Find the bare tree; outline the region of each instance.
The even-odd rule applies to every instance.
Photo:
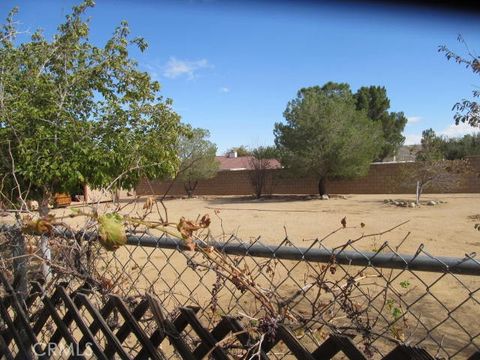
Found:
[[[441,152],[442,139],[436,135],[432,129],[427,129],[422,132],[421,148],[416,155],[416,163],[411,167],[405,168],[400,176],[401,182],[416,183],[416,204],[420,205],[420,198],[426,188],[433,187],[438,191],[445,191],[453,188],[459,185],[463,180],[465,174],[469,173],[470,169],[468,160],[461,159],[455,160],[444,160],[442,150]]]
[[[411,179],[417,183],[416,198],[417,205],[419,204],[421,195],[426,188],[433,187],[439,191],[446,191],[459,185],[464,178],[464,175],[468,173],[470,168],[469,165],[468,160],[435,160],[431,161],[419,161],[416,166],[411,175]]]
[[[275,158],[277,153],[275,147],[266,147],[260,146],[252,151],[252,156],[249,161],[250,165],[252,169],[249,174],[251,183],[254,188],[256,199],[260,198],[264,192],[265,192],[269,177],[269,170],[274,168],[274,163],[276,160]]]
[[[183,136],[179,140],[179,157],[181,161],[180,167],[177,176],[179,180],[183,181],[185,190],[189,198],[191,198],[197,186],[199,180],[208,179],[214,177],[217,173],[219,165],[216,159],[216,145],[209,141],[209,130],[198,128],[192,130],[191,137]]]

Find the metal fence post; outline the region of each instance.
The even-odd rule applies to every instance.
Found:
[[[16,296],[19,301],[21,306],[26,310],[25,302],[28,295],[28,276],[29,258],[26,253],[25,244],[25,238],[20,228],[18,227],[12,227],[9,234],[12,247],[13,267],[14,278],[12,287],[15,293],[11,296]],[[19,329],[19,334],[23,344],[29,344],[29,339],[25,329],[22,325]],[[26,355],[32,355],[30,349],[25,348],[24,350]],[[20,316],[20,314],[16,314],[16,316]]]

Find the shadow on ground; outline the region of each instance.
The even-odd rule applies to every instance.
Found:
[[[252,196],[247,196],[209,197],[204,197],[208,202],[213,205],[229,204],[242,203],[249,203],[253,204],[258,203],[278,203],[287,202],[306,201],[319,200],[322,198],[318,195],[268,195],[270,196],[265,196],[258,199]],[[346,199],[348,197],[341,195],[331,195],[330,200],[342,199]]]

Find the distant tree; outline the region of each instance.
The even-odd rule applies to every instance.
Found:
[[[192,197],[199,180],[211,178],[215,176],[218,170],[219,164],[216,157],[217,146],[208,140],[209,136],[208,130],[198,128],[193,130],[191,136],[184,136],[180,138],[179,155],[181,162],[178,174],[178,179],[184,182],[184,187],[188,197]]]
[[[399,148],[404,143],[405,139],[402,133],[407,123],[407,119],[402,112],[389,112],[390,105],[390,101],[387,95],[386,88],[378,86],[371,86],[367,87],[361,87],[354,95],[357,109],[366,111],[370,119],[381,124],[384,140],[383,146],[376,160],[381,161],[386,157],[395,155]]]
[[[252,156],[250,160],[250,163],[252,170],[249,174],[251,183],[255,190],[255,197],[260,198],[264,192],[267,184],[268,176],[268,170],[273,168],[273,160],[277,159],[279,154],[277,148],[273,146],[260,146],[252,150]]]
[[[275,146],[260,146],[256,148],[254,148],[251,152],[252,156],[257,157],[255,158],[271,159],[275,159],[279,160],[280,152],[279,154],[279,149]]]
[[[365,111],[356,110],[355,100],[348,85],[329,82],[322,87],[318,86],[300,89],[296,98],[289,102],[284,114],[287,123],[276,123],[274,131],[275,141],[280,153],[282,164],[298,174],[309,176],[315,176],[318,180],[319,195],[327,194],[326,183],[327,179],[344,178],[353,178],[367,174],[370,164],[378,155],[383,145],[383,138],[380,124],[370,121]]]
[[[247,149],[249,148],[243,145],[239,145],[241,146],[231,148],[226,151],[226,155],[227,155],[232,152],[236,152],[238,157],[249,156],[253,155],[252,154],[251,150]]]
[[[449,160],[462,159],[468,156],[476,155],[480,155],[480,133],[472,135],[466,135],[460,138],[444,138],[441,147],[444,158]]]
[[[422,131],[421,148],[416,154],[416,161],[424,162],[442,160],[443,158],[442,148],[443,140],[442,138],[437,136],[435,132],[432,128]]]
[[[458,102],[453,106],[452,110],[456,110],[454,118],[457,125],[461,122],[466,123],[472,126],[480,127],[480,104],[474,100],[462,99],[462,101]],[[469,69],[475,74],[480,74],[480,56],[472,53],[462,35],[458,35],[457,40],[466,48],[466,56],[459,55],[448,48],[444,45],[439,46],[438,51],[444,54],[448,60],[453,59],[457,63],[463,65],[468,69]],[[480,98],[480,90],[473,90],[473,98]]]
[[[461,181],[463,176],[471,170],[467,160],[444,160],[442,151],[443,139],[437,136],[432,129],[427,129],[422,132],[421,148],[416,155],[416,161],[413,168],[405,169],[402,181],[416,182],[416,199],[417,205],[419,205],[421,196],[426,188],[435,186],[437,189],[446,190],[457,185]]]

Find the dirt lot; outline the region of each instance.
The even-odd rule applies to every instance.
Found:
[[[307,199],[297,196],[288,197],[284,196],[267,199],[256,200],[246,197],[202,197],[190,199],[165,199],[169,222],[177,222],[181,216],[193,220],[207,212],[213,221],[210,227],[212,235],[217,237],[234,234],[246,241],[262,236],[262,242],[270,244],[279,244],[288,235],[289,239],[299,246],[308,246],[309,241],[318,238],[323,238],[339,227],[342,218],[346,216],[347,228],[327,238],[323,243],[328,247],[337,246],[364,234],[370,234],[385,231],[405,222],[402,226],[382,236],[376,236],[367,241],[362,241],[362,246],[375,248],[386,240],[394,246],[410,232],[411,233],[401,248],[405,253],[416,250],[420,244],[425,244],[425,249],[435,255],[461,256],[479,250],[480,242],[480,233],[474,229],[474,224],[480,221],[480,194],[425,194],[422,200],[440,200],[445,202],[432,206],[424,205],[418,208],[400,207],[384,203],[385,199],[400,199],[414,202],[414,196],[409,195],[347,195],[343,197],[334,197],[329,200]],[[135,216],[143,213],[142,206],[146,198],[139,198],[135,204],[127,205],[127,200],[122,201],[123,213]],[[79,225],[84,223],[84,218],[66,219],[69,224]],[[111,211],[114,207],[112,203],[102,203],[100,211]],[[58,216],[72,213],[69,209],[57,209],[52,211]],[[0,222],[11,222],[11,217],[2,217]],[[159,217],[153,213],[149,218],[153,220]],[[478,220],[472,219],[474,215],[479,215]],[[77,203],[76,208],[82,207]],[[362,229],[361,223],[366,224]]]
[[[468,217],[480,213],[480,194],[440,194],[436,195],[425,195],[422,200],[441,200],[447,202],[432,206],[424,205],[418,208],[404,208],[383,203],[385,199],[402,199],[414,201],[413,195],[349,195],[344,198],[338,197],[327,200],[312,199],[306,200],[284,197],[260,200],[254,200],[244,197],[205,197],[190,199],[165,200],[165,204],[168,209],[169,221],[177,222],[181,215],[189,219],[208,213],[212,219],[211,230],[213,235],[234,234],[247,241],[261,235],[263,243],[278,244],[288,234],[289,239],[299,246],[308,245],[308,240],[324,237],[331,232],[341,226],[340,221],[345,215],[348,228],[339,232],[325,240],[325,246],[336,246],[361,235],[381,232],[407,221],[408,222],[392,232],[363,242],[362,246],[374,247],[386,241],[396,245],[407,233],[412,232],[400,249],[409,252],[416,250],[421,243],[425,244],[425,249],[435,255],[462,256],[466,253],[478,251],[480,244],[480,233],[474,229],[475,220]],[[124,211],[131,214],[135,212],[130,204]],[[137,208],[141,214],[141,203]],[[364,229],[359,225],[364,222]],[[219,210],[218,216],[214,211]]]

